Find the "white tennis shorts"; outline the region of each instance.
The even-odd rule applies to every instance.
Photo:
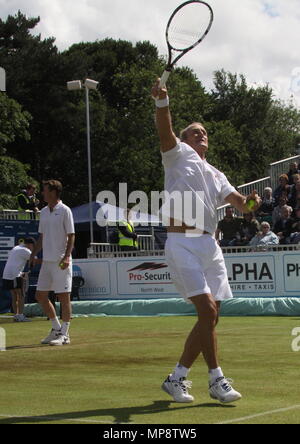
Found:
[[[189,298],[199,295],[206,294],[212,294],[216,301],[222,301],[233,297],[231,289],[229,284],[227,271],[222,251],[215,238],[210,235],[199,235],[195,237],[187,237],[185,233],[168,233],[168,237],[165,248],[166,258],[170,271],[172,279],[179,293],[189,302]]]
[[[71,293],[72,287],[72,261],[69,266],[66,270],[62,270],[59,265],[60,261],[58,262],[43,262],[39,275],[37,286],[37,291],[52,291],[57,294],[66,293]]]

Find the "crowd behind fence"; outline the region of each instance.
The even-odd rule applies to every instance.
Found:
[[[103,257],[106,255],[118,256],[127,255],[147,255],[151,254],[160,255],[162,250],[156,250],[154,231],[153,227],[150,227],[149,234],[138,235],[138,250],[131,253],[125,252],[121,252],[119,246],[115,244],[105,243],[91,244],[88,250],[88,257]],[[281,161],[270,164],[269,169],[270,176],[264,178],[253,182],[242,185],[237,188],[240,193],[244,195],[249,195],[253,190],[257,190],[259,195],[263,196],[266,187],[276,188],[279,176],[284,173],[286,174],[292,162],[300,163],[300,154]],[[264,246],[258,249],[258,247],[253,248],[248,246],[244,247],[237,247],[223,248],[224,253],[232,252],[255,251],[282,251],[282,248],[287,248],[290,250],[300,250],[300,245],[289,245],[286,247],[281,245],[277,247],[272,246]],[[25,220],[21,216],[19,210],[0,210],[0,219],[9,221],[18,220]],[[225,205],[217,209],[218,222],[225,218],[226,210],[230,205]],[[26,220],[39,220],[39,213],[27,210],[26,213]],[[22,216],[25,216],[23,211]]]

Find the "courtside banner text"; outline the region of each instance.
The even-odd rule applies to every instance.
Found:
[[[101,259],[85,260],[75,260],[74,264],[80,269],[80,274],[85,280],[85,286],[79,290],[83,299],[103,299],[116,298],[120,299],[139,298],[170,298],[179,297],[175,287],[165,258],[163,256],[159,258],[155,257]],[[262,297],[300,297],[300,252],[269,252],[265,253],[229,254],[224,256],[228,272],[229,281],[233,292],[234,297],[247,297],[251,298]]]

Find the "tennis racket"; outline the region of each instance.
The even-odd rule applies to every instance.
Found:
[[[166,39],[168,47],[169,57],[166,68],[161,78],[160,85],[162,89],[166,84],[172,70],[176,63],[186,54],[202,42],[210,30],[213,22],[214,16],[213,11],[210,5],[203,1],[197,0],[192,0],[184,3],[177,7],[171,16],[167,25],[166,34]]]

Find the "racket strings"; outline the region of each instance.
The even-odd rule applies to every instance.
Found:
[[[200,37],[199,32],[188,30],[189,29],[180,28],[177,26],[173,26],[169,31],[169,40],[174,49],[181,47],[182,45],[189,46],[193,44],[198,41],[199,37]]]
[[[193,2],[177,10],[169,24],[168,35],[168,39],[169,43],[174,50],[181,51],[197,43],[207,32],[211,25],[212,17],[209,8],[205,5],[199,2]]]

